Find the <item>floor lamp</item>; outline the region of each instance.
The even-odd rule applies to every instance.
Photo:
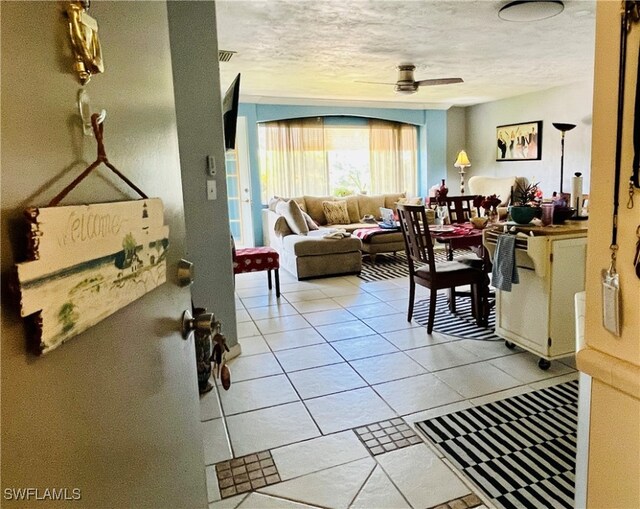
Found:
[[[563,193],[563,183],[564,157],[565,137],[565,133],[570,130],[571,130],[577,126],[575,124],[563,123],[551,123],[555,128],[561,131],[561,149],[560,172],[560,184],[559,191],[561,196]]]
[[[471,166],[470,162],[466,153],[464,150],[461,150],[458,155],[456,160],[454,164],[455,167],[459,168],[460,178],[460,189],[461,194],[464,194],[464,168]]]

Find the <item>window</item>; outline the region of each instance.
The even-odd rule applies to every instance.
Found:
[[[376,194],[406,191],[415,195],[417,188],[417,128],[413,125],[370,119],[357,125],[335,125],[320,118],[311,118],[263,123],[259,124],[260,174],[263,204],[272,196],[328,195],[343,196],[350,194],[367,193]]]

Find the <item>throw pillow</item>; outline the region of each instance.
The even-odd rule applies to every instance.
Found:
[[[324,213],[328,224],[332,225],[337,224],[350,224],[350,221],[346,201],[342,200],[338,200],[336,201],[323,201],[322,204]]]
[[[284,237],[293,234],[292,230],[290,229],[288,224],[284,216],[279,216],[274,224],[274,233],[279,237]]]
[[[409,198],[403,197],[405,198],[400,198],[396,203],[396,204],[417,205],[421,205],[423,204],[422,199],[421,197],[413,197]]]
[[[319,230],[319,226],[316,223],[311,217],[310,215],[303,211],[302,212],[303,216],[305,220],[310,231],[315,230]]]
[[[285,200],[282,200],[284,199],[277,196],[274,196],[268,200],[268,209],[275,212],[277,204]]]
[[[276,205],[276,212],[285,218],[290,229],[295,233],[301,235],[305,235],[309,232],[309,228],[300,208],[298,204],[293,200],[283,201]]]

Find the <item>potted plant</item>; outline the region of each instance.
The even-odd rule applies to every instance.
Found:
[[[513,191],[512,198],[512,204],[509,210],[512,220],[519,224],[529,224],[538,212],[541,193],[538,188],[538,183],[532,184],[525,184],[518,181]]]

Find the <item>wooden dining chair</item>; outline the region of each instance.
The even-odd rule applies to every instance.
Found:
[[[447,196],[446,201],[447,211],[450,223],[461,223],[468,222],[472,216],[472,212],[475,211],[475,215],[481,215],[479,208],[474,206],[474,200],[478,197],[475,195],[463,195],[461,196]]]
[[[434,256],[433,242],[429,232],[426,214],[424,206],[398,204],[397,208],[401,230],[403,234],[409,270],[409,292],[408,321],[412,320],[414,304],[416,283],[430,289],[430,298],[427,331],[430,335],[433,329],[435,314],[437,293],[438,289],[450,289],[450,299],[455,299],[455,287],[471,284],[472,290],[472,307],[474,316],[478,317],[481,309],[480,302],[485,275],[480,269],[471,267],[457,261],[436,262]],[[449,304],[455,309],[455,300]],[[416,263],[422,263],[420,267],[416,269]]]

